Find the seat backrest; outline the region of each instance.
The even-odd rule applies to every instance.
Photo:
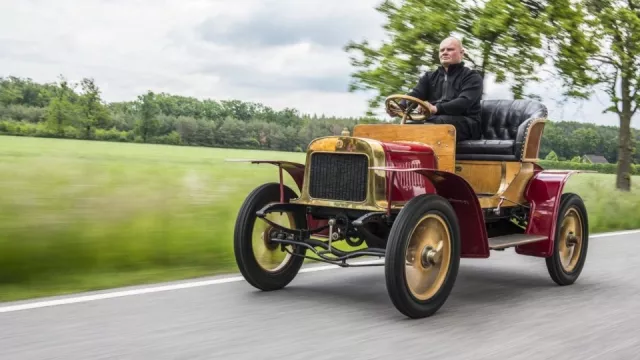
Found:
[[[481,132],[483,140],[515,140],[519,126],[528,119],[533,118],[547,118],[547,109],[545,105],[537,101],[528,99],[500,100],[488,99],[490,100],[481,100]]]

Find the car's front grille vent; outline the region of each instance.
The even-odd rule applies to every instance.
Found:
[[[364,154],[344,153],[314,153],[311,157],[310,164],[309,195],[314,198],[333,200],[361,202],[366,200],[368,179],[368,159]]]

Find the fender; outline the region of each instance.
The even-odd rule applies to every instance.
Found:
[[[453,173],[429,168],[406,168],[384,167],[372,167],[371,169],[388,171],[393,172],[415,172],[427,178],[435,188],[435,192],[448,200],[456,213],[460,225],[461,243],[461,257],[472,258],[489,258],[489,252],[488,237],[484,221],[484,217],[481,206],[475,193],[472,188],[465,179]]]
[[[298,187],[298,191],[302,190],[304,175],[305,165],[299,163],[287,161],[273,160],[268,160],[232,159],[228,159],[224,161],[231,162],[249,162],[253,164],[257,164],[266,163],[278,166],[279,170],[279,177],[281,188],[283,184],[283,175],[282,170],[284,169],[292,178]]]
[[[530,220],[526,230],[526,234],[546,236],[547,240],[534,243],[516,246],[515,250],[517,254],[539,257],[547,257],[552,256],[554,249],[554,245],[559,206],[564,187],[570,176],[577,173],[584,173],[593,171],[569,170],[543,170],[538,166],[536,166],[536,173],[530,181],[525,190],[525,198],[530,204]]]
[[[256,160],[234,159],[228,159],[227,162],[249,162],[253,164],[261,164],[266,163],[278,166],[279,170],[280,198],[280,203],[284,202],[283,181],[283,170],[285,170],[292,178],[296,184],[300,193],[302,189],[304,177],[305,165],[303,164],[289,161],[273,160]],[[307,221],[310,228],[319,227],[329,222],[326,220],[317,219],[311,215],[307,213]],[[324,230],[321,232],[314,235],[316,236],[323,237],[328,236],[328,230]]]

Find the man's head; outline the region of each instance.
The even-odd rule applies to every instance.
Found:
[[[463,58],[464,54],[464,49],[462,45],[461,41],[454,37],[448,37],[440,43],[439,53],[440,61],[445,68],[452,64],[456,64],[461,62]]]

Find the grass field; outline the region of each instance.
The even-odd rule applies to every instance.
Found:
[[[304,154],[188,147],[0,136],[0,284],[0,301],[164,280],[169,280],[236,271],[232,250],[232,236],[235,217],[243,199],[256,186],[267,181],[277,181],[277,168],[273,166],[223,162],[228,158],[258,158],[283,159],[304,162]],[[589,210],[592,232],[639,228],[640,179],[634,178],[634,190],[631,195],[615,192],[613,175],[585,174],[570,179],[566,191],[576,191],[584,197]],[[287,183],[295,188],[288,176]]]

